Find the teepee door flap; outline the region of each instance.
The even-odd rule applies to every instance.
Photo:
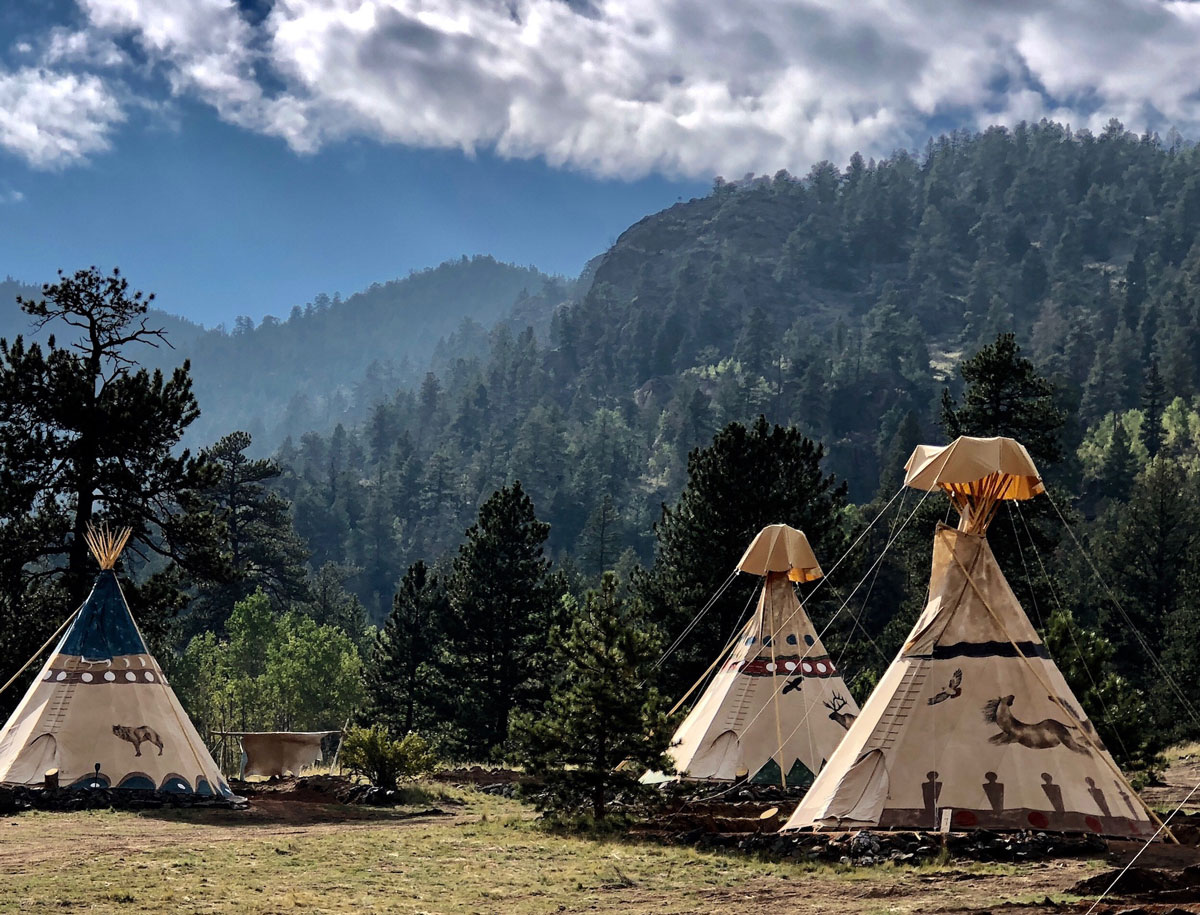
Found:
[[[877,749],[865,752],[849,770],[846,776],[840,783],[827,808],[827,815],[840,821],[849,821],[866,824],[877,824],[888,794],[889,786],[888,774],[883,752]]]

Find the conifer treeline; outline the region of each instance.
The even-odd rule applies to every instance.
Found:
[[[895,491],[900,465],[917,439],[937,438],[940,390],[959,387],[954,362],[1010,330],[1055,388],[1070,421],[1063,435],[1064,466],[1056,471],[1074,488],[1081,483],[1075,453],[1087,430],[1115,410],[1136,408],[1153,362],[1162,404],[1196,395],[1200,339],[1200,154],[1192,147],[1129,134],[1114,122],[1098,136],[1048,123],[942,136],[917,157],[902,152],[876,163],[855,157],[845,171],[821,162],[800,180],[787,175],[716,185],[712,195],[673,207],[630,228],[605,257],[584,300],[557,311],[548,340],[500,327],[481,358],[470,341],[447,340],[437,369],[420,386],[377,403],[366,425],[288,441],[279,453],[299,530],[320,562],[349,561],[360,570],[350,583],[377,622],[388,612],[395,583],[411,563],[450,552],[488,494],[518,478],[551,528],[547,549],[592,576],[617,563],[651,559],[653,523],[683,487],[688,453],[731,421],[749,422],[760,413],[824,444],[827,471],[848,482],[851,500],[864,503],[880,490]]]

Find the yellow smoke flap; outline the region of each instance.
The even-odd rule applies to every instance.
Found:
[[[1045,491],[1041,478],[1027,450],[1017,441],[1005,437],[979,438],[962,436],[945,446],[918,445],[907,463],[905,485],[928,492],[937,489],[945,491],[961,517],[960,529],[972,533],[985,534],[1001,500],[1028,500]]]
[[[930,490],[940,488],[948,490],[961,489],[991,483],[997,499],[1030,499],[1043,491],[1040,475],[1026,449],[1017,441],[1006,437],[979,438],[962,436],[945,446],[918,445],[906,465],[906,485],[915,489]]]
[[[783,524],[774,524],[763,528],[744,553],[737,566],[737,570],[764,577],[769,572],[787,572],[790,579],[795,582],[811,581],[821,577],[822,572],[805,535],[800,531]]]

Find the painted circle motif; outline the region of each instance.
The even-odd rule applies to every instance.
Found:
[[[66,671],[59,671],[55,678],[58,681],[62,681],[66,679],[67,675]]]
[[[795,661],[786,661],[784,665],[788,671],[794,671],[797,665]]]
[[[43,681],[48,681],[52,679],[53,675],[53,671],[49,670],[48,669],[42,677]]]
[[[1085,817],[1085,823],[1089,829],[1096,833],[1102,833],[1102,824],[1098,818],[1089,815]]]
[[[131,671],[125,672],[125,679],[130,682],[136,681],[137,677],[135,673]]]
[[[93,681],[94,677],[90,672],[83,672],[80,676],[81,681],[85,683],[89,683]]]
[[[825,675],[828,671],[826,663],[822,661],[818,661],[815,666],[818,674]]]
[[[813,666],[810,662],[804,661],[801,666],[802,672],[806,674],[811,674],[813,671]]]
[[[1047,828],[1049,824],[1049,819],[1045,814],[1039,811],[1031,811],[1027,816],[1028,822],[1036,828],[1041,829]]]
[[[814,644],[814,639],[812,635],[806,634],[804,637],[805,644],[810,647]]]
[[[112,671],[108,671],[104,673],[104,680],[108,682],[112,682],[116,680],[116,675]]]
[[[192,793],[192,788],[189,782],[181,776],[176,774],[169,774],[163,781],[159,787],[160,791],[189,794]]]
[[[797,638],[795,634],[788,634],[786,640],[789,645],[796,645],[798,642]]]
[[[145,680],[148,682],[155,682],[155,677],[152,671],[146,671],[144,674]]]
[[[953,824],[964,827],[972,827],[976,825],[978,821],[976,814],[972,811],[968,810],[956,810],[953,815]]]
[[[773,672],[777,669],[777,665],[771,661],[766,664],[766,670],[769,672]]]

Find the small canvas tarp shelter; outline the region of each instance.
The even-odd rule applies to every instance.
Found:
[[[89,532],[88,543],[101,566],[93,590],[0,734],[0,784],[41,785],[48,770],[57,769],[61,787],[158,790],[233,798],[231,791],[137,629],[113,569],[130,531],[118,533]]]
[[[928,602],[905,642],[845,738],[783,829],[822,827],[940,828],[946,811],[953,828],[1029,829],[1141,837],[1152,835],[1157,823],[1118,769],[1005,580],[985,537],[987,526],[1003,499],[1030,499],[1043,491],[1040,476],[1024,447],[1009,438],[959,438],[946,447],[919,446],[908,463],[906,483],[916,489],[945,491],[960,514],[958,529],[939,524],[935,534]]]
[[[326,737],[341,732],[335,731],[320,731],[316,732],[224,732],[224,736],[239,737],[243,753],[242,777],[255,776],[283,776],[287,771],[298,776],[304,768],[312,766],[319,762],[323,755],[322,744]]]
[[[743,776],[755,782],[804,788],[833,752],[858,711],[834,663],[825,651],[811,622],[797,598],[792,583],[820,579],[822,571],[803,532],[778,523],[762,529],[738,563],[738,570],[764,578],[755,612],[721,659],[709,684],[675,734],[669,751],[679,774],[688,779],[730,781]]]

